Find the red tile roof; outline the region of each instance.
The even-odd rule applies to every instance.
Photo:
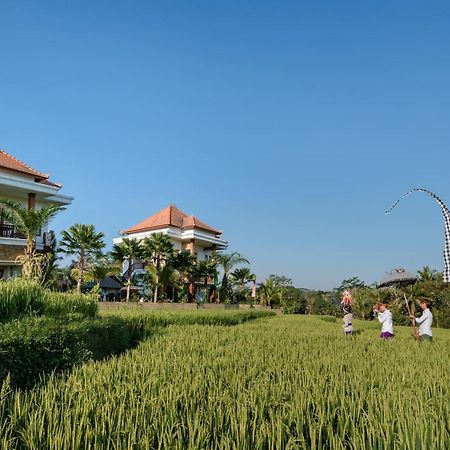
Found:
[[[214,228],[199,220],[193,216],[189,216],[179,209],[174,205],[170,205],[154,215],[149,217],[135,225],[123,231],[124,234],[129,234],[162,228],[169,226],[171,226],[182,229],[200,229],[212,232],[217,235],[222,235],[221,231]]]
[[[37,171],[14,157],[6,152],[0,149],[0,167],[34,176],[36,178],[40,180],[46,180],[50,177],[48,175]]]

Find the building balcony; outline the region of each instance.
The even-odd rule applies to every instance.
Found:
[[[26,236],[21,232],[14,225],[6,224],[0,224],[0,238],[7,238],[22,239],[26,239]]]

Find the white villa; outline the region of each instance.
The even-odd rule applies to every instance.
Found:
[[[175,206],[171,204],[157,213],[147,218],[135,225],[121,232],[122,236],[114,239],[114,244],[120,244],[124,238],[141,240],[155,233],[164,233],[170,236],[175,249],[179,251],[184,250],[188,250],[200,260],[209,259],[212,254],[218,250],[225,250],[229,243],[221,238],[222,232],[210,226],[191,215],[186,214]]]
[[[29,209],[41,207],[48,204],[69,205],[74,198],[58,193],[63,185],[49,181],[49,176],[37,171],[4,151],[0,150],[0,198],[15,201],[27,205]],[[6,279],[18,275],[21,267],[15,262],[17,255],[23,254],[26,243],[23,235],[11,224],[5,222],[0,214],[0,279]],[[36,238],[37,250],[43,250],[48,241],[48,230],[46,226]]]

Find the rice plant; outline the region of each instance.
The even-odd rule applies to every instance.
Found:
[[[316,317],[278,316],[250,322],[233,327],[202,325],[169,325],[164,331],[141,343],[135,350],[103,362],[84,364],[63,377],[52,376],[46,384],[27,393],[12,390],[5,381],[0,396],[0,447],[6,449],[333,449],[450,449],[449,330],[435,330],[435,341],[430,345],[417,345],[407,328],[397,327],[395,340],[380,342],[376,323],[356,323],[361,333],[352,337],[343,336],[340,324],[325,322]]]

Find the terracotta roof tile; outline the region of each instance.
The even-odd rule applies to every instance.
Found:
[[[51,182],[49,179],[49,175],[40,172],[36,170],[14,157],[8,153],[0,149],[0,168],[5,168],[9,170],[34,176],[35,182],[60,189],[63,184]]]
[[[221,235],[222,232],[209,226],[205,223],[197,219],[193,215],[189,216],[174,205],[170,205],[154,215],[149,217],[135,225],[123,231],[123,233],[128,234],[171,226],[182,229],[198,228],[215,233],[217,235]]]

